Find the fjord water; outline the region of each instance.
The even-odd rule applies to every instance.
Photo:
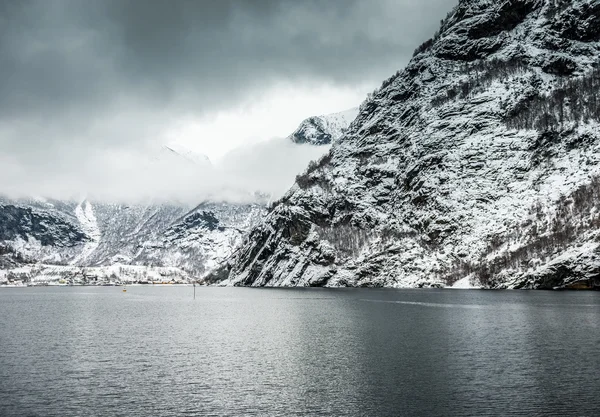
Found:
[[[397,415],[445,416],[462,415],[592,416],[600,414],[600,293],[434,290],[197,288],[195,301],[191,287],[130,287],[126,293],[115,287],[25,288],[0,290],[0,416],[298,415],[371,416]]]

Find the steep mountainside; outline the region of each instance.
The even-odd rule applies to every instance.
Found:
[[[287,138],[296,144],[308,144],[320,146],[323,145],[329,145],[336,142],[344,133],[349,125],[356,117],[358,112],[358,108],[354,108],[342,112],[319,116],[310,117],[301,122],[300,126]]]
[[[265,221],[253,230],[226,270],[219,271],[226,285],[280,286],[382,286],[411,287],[456,285],[510,288],[600,287],[600,96],[600,70],[600,2],[587,0],[463,0],[447,17],[434,37],[419,47],[407,67],[389,79],[362,104],[358,115],[327,156],[309,167],[285,197],[271,207]]]

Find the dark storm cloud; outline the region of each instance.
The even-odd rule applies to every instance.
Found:
[[[56,169],[57,163],[47,167],[47,160],[59,159],[64,171],[92,156],[115,148],[146,144],[157,130],[171,118],[183,113],[200,116],[233,106],[241,100],[247,100],[278,82],[298,82],[347,86],[368,83],[375,85],[407,62],[414,48],[434,32],[440,21],[456,0],[151,0],[0,0],[0,144],[2,155],[16,165],[30,163],[37,169]]]
[[[311,79],[344,84],[384,77],[405,62],[416,45],[434,31],[440,18],[456,0],[399,0],[377,1],[339,0],[236,0],[183,0],[175,1],[113,0],[97,1],[67,0],[9,1],[2,2],[0,32],[0,110],[3,116],[17,117],[24,112],[68,112],[91,106],[99,110],[127,96],[161,106],[180,99],[199,108],[227,104],[275,79]]]

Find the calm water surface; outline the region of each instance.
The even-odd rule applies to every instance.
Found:
[[[421,290],[372,290],[197,288],[195,301],[192,287],[155,288],[141,287],[120,288],[29,288],[0,290],[0,416],[118,416],[221,415],[444,416],[457,415],[600,416],[600,293]]]

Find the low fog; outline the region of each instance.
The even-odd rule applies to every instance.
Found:
[[[257,195],[270,199],[278,199],[293,183],[296,175],[304,170],[311,160],[317,160],[329,150],[329,146],[298,145],[285,138],[275,138],[266,141],[234,149],[215,161],[211,161],[204,155],[193,152],[180,145],[172,144],[135,150],[113,152],[108,150],[83,164],[72,166],[57,179],[55,172],[46,177],[43,171],[38,171],[35,178],[17,165],[10,165],[4,160],[0,169],[4,184],[3,194],[12,198],[48,198],[68,200],[79,200],[86,198],[91,200],[116,203],[171,203],[193,205],[205,200],[245,203],[254,201]]]
[[[280,198],[292,185],[296,175],[304,171],[311,160],[317,160],[329,150],[330,146],[316,146],[296,144],[286,139],[274,139],[261,143],[242,147],[234,150],[225,155],[217,165],[218,172],[222,173],[227,185],[241,187],[242,190],[255,190],[261,193],[271,195],[272,199]]]

